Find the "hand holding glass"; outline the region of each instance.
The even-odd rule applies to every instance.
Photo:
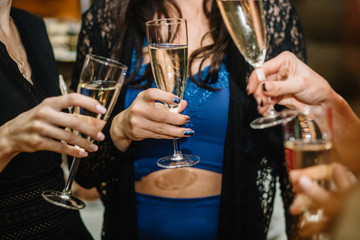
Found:
[[[77,92],[95,99],[99,101],[108,111],[104,114],[97,114],[75,105],[74,114],[79,115],[79,117],[83,116],[92,117],[106,121],[108,118],[116,102],[122,86],[127,69],[126,66],[114,60],[89,54],[86,57],[82,70],[77,90]],[[79,158],[74,157],[70,170],[69,176],[63,190],[61,191],[50,190],[43,192],[42,196],[51,203],[69,209],[77,210],[86,207],[85,203],[71,195],[71,188],[80,160]],[[91,141],[93,141],[89,136],[85,136],[79,132],[75,132],[79,135]]]
[[[261,81],[265,81],[265,75],[262,66],[265,60],[267,43],[266,36],[266,31],[263,6],[263,0],[217,0],[218,5],[223,19],[230,35],[236,46],[245,59],[251,66],[255,68],[258,79]],[[275,126],[296,116],[293,111],[286,111],[282,114],[276,112],[272,104],[265,115],[265,116],[255,119],[250,125],[253,129],[260,129]],[[269,101],[271,104],[271,100],[269,97]]]
[[[331,114],[329,114],[327,110],[321,110],[314,114],[306,114],[300,113],[298,117],[283,124],[284,140],[284,146],[287,163],[289,170],[306,168],[322,164],[325,164],[329,162],[329,155],[332,147],[331,136]],[[311,200],[306,196],[300,193],[296,193],[296,183],[294,189],[297,196],[305,206],[302,214],[300,217],[300,235],[303,237],[309,237],[309,234],[314,240],[319,238],[319,234],[313,235],[314,229],[318,229],[318,225],[325,221],[323,210],[311,202]],[[328,188],[328,181],[322,180],[315,180],[315,182],[325,188]]]
[[[185,19],[174,18],[170,19],[159,19],[147,22],[146,23],[146,29],[151,67],[157,87],[160,89],[174,94],[181,99],[183,99],[186,86],[188,65],[188,47],[187,24]],[[173,155],[167,156],[159,159],[157,163],[160,167],[167,168],[175,168],[191,166],[199,162],[200,158],[198,156],[181,153],[180,143],[180,139],[174,139],[174,151]],[[173,112],[178,112],[179,104],[168,105],[170,104],[165,104],[168,109]]]

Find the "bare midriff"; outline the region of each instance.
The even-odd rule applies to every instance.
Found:
[[[164,169],[153,172],[148,175],[143,177],[140,181],[135,181],[135,188],[136,192],[146,194],[163,197],[176,198],[198,198],[219,195],[221,191],[222,174],[202,169],[187,167],[189,168],[168,169]]]

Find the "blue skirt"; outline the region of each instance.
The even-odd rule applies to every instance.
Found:
[[[220,195],[200,198],[168,198],[136,193],[138,227],[140,240],[163,240],[181,240],[185,239],[190,240],[194,239],[199,240],[205,239],[208,240],[216,239],[218,226],[218,221],[220,201]]]

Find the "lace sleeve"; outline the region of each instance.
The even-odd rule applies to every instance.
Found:
[[[273,58],[279,54],[284,51],[289,51],[293,53],[300,59],[303,61],[306,61],[306,55],[304,38],[302,29],[299,17],[293,4],[290,0],[264,0],[264,6],[266,13],[265,17],[267,24],[267,38],[268,42],[267,59]]]
[[[79,37],[77,49],[77,58],[72,77],[72,83],[71,88],[75,90],[78,83],[82,67],[86,54],[91,53],[105,57],[109,57],[116,35],[113,34],[115,28],[109,15],[111,13],[110,8],[110,0],[103,1],[96,1],[87,12],[84,13],[82,17],[82,25]],[[77,182],[81,185],[88,188],[96,186],[99,187],[114,177],[118,168],[128,162],[124,159],[128,159],[127,154],[118,150],[113,143],[109,135],[109,131],[113,117],[117,113],[121,111],[121,104],[117,103],[110,118],[103,131],[106,136],[105,140],[102,142],[98,142],[99,150],[95,153],[90,153],[89,156],[81,161],[76,179]]]
[[[83,63],[85,59],[86,54],[90,53],[105,57],[109,57],[113,44],[116,39],[116,35],[115,26],[110,16],[111,12],[111,5],[110,0],[103,1],[97,1],[92,5],[90,9],[83,14],[82,19],[82,26],[79,35],[77,49],[77,57],[72,77],[71,89],[76,90],[82,68]]]

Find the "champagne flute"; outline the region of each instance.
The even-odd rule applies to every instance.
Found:
[[[263,0],[216,0],[223,19],[229,33],[236,46],[247,62],[253,67],[254,67],[258,78],[261,82],[265,80],[265,75],[262,66],[265,60],[267,43],[266,36],[266,31],[263,6]],[[250,126],[255,129],[261,129],[278,125],[285,121],[294,118],[296,115],[294,111],[284,111],[285,113],[279,113],[275,111],[274,107],[271,103],[268,110],[264,116],[256,119],[251,122]],[[270,104],[272,98],[268,98]]]
[[[92,117],[106,121],[108,118],[114,106],[120,92],[124,79],[127,70],[126,66],[114,60],[95,55],[87,54],[80,76],[80,80],[78,85],[77,92],[95,99],[107,109],[106,114],[99,114],[91,112],[83,108],[76,106],[74,108],[74,115],[85,118]],[[64,188],[62,191],[48,190],[42,193],[42,196],[49,202],[58,206],[70,209],[77,210],[85,208],[86,204],[79,199],[71,195],[71,187],[80,162],[80,158],[74,157],[70,169],[69,175]],[[75,133],[91,141],[95,141],[92,138],[74,130]]]
[[[186,86],[188,65],[188,47],[187,24],[186,19],[174,18],[168,18],[166,19],[159,19],[146,22],[146,29],[150,60],[152,70],[157,87],[160,89],[174,94],[181,99],[183,99]],[[200,158],[198,156],[181,153],[180,140],[178,139],[173,139],[174,151],[173,155],[160,158],[157,162],[158,166],[165,168],[175,168],[192,166],[199,162]],[[178,112],[179,104],[165,104],[168,109],[173,112]]]
[[[318,110],[320,109],[312,111],[314,112],[299,113],[297,117],[284,123],[283,122],[284,146],[287,165],[289,170],[306,168],[328,163],[330,160],[330,152],[332,148],[331,135],[331,115],[329,110]],[[323,209],[313,204],[307,196],[300,193],[296,193],[296,183],[294,189],[297,196],[306,206],[303,210],[303,212],[300,217],[300,228],[299,235],[302,237],[309,237],[314,240],[320,239],[320,236],[326,236],[322,233],[312,234],[327,220],[324,214]],[[330,181],[320,180],[314,180],[314,182],[329,190]]]

